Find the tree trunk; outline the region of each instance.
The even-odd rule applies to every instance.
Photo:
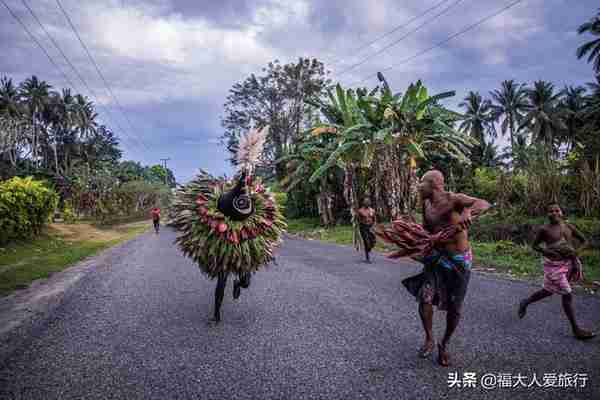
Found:
[[[57,149],[57,144],[55,143],[53,147],[54,156],[55,160],[55,171],[56,175],[60,175],[58,160]]]
[[[510,136],[511,154],[512,158],[514,158],[514,122],[512,116],[509,116],[509,127],[510,133],[509,131]]]
[[[416,173],[416,161],[413,157],[409,157],[409,178],[408,187],[409,191],[408,196],[408,214],[413,221],[415,220],[415,215],[418,198],[418,191],[417,187],[418,181]]]
[[[374,190],[374,207],[379,218],[383,220],[393,220],[398,218],[402,213],[402,191],[403,185],[397,146],[382,145],[381,144],[376,150],[373,164],[374,168],[373,186]]]

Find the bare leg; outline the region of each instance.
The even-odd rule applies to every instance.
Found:
[[[240,274],[239,281],[237,278],[234,282],[233,295],[234,299],[240,298],[239,297],[241,293],[241,288],[247,289],[249,287],[251,278],[251,273],[249,272],[241,275]]]
[[[519,318],[523,318],[526,314],[527,307],[532,303],[536,302],[552,295],[552,292],[546,290],[546,289],[542,289],[535,292],[529,297],[521,301],[519,305],[519,309],[518,314]]]
[[[252,273],[248,272],[244,274],[243,274],[240,279],[240,286],[245,289],[246,289],[250,286],[251,280],[251,274]]]
[[[419,312],[425,333],[425,341],[423,347],[419,351],[419,356],[423,357],[427,357],[432,354],[434,347],[434,340],[432,331],[433,317],[433,305],[421,302],[419,305]]]
[[[573,302],[573,297],[571,293],[562,296],[562,303],[564,311],[571,325],[574,335],[577,339],[584,340],[594,338],[595,334],[579,327],[576,321],[574,313]]]
[[[439,356],[438,361],[440,365],[445,366],[449,366],[449,355],[447,351],[447,346],[452,336],[460,321],[461,314],[459,310],[453,305],[449,305],[447,313],[446,329],[444,337],[442,341],[438,346],[439,352]]]
[[[218,280],[215,292],[215,302],[214,315],[214,319],[217,323],[221,321],[220,310],[223,299],[228,276],[228,272],[221,272],[218,276]]]

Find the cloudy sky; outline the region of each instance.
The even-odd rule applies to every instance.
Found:
[[[179,181],[187,181],[200,166],[216,174],[231,172],[224,149],[218,143],[222,105],[230,87],[273,60],[292,63],[299,57],[317,57],[325,62],[334,79],[346,84],[354,84],[387,67],[396,66],[384,73],[390,84],[399,91],[417,79],[422,79],[433,92],[456,90],[458,96],[447,103],[455,107],[469,90],[476,90],[486,94],[506,78],[528,83],[540,79],[554,81],[558,87],[592,81],[591,66],[575,58],[575,50],[586,38],[576,35],[576,28],[597,12],[597,0],[524,0],[481,25],[428,52],[424,51],[508,5],[515,0],[218,0],[60,0],[121,106],[117,106],[55,0],[0,0],[0,75],[7,75],[18,82],[35,73],[56,88],[69,86],[60,70],[72,81],[77,92],[87,95],[104,106],[99,109],[101,118],[119,134],[127,158],[153,165],[166,156]],[[24,5],[29,6],[77,70],[91,91],[80,80]],[[5,7],[10,8],[46,49],[61,70],[54,66]],[[376,77],[361,83],[368,86],[376,85]],[[407,25],[410,20],[430,9],[427,14]],[[374,40],[395,29],[381,40]]]

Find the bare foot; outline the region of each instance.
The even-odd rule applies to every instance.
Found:
[[[596,334],[590,331],[588,331],[584,329],[578,328],[579,329],[574,330],[574,335],[576,339],[581,340],[588,340],[596,336]]]
[[[438,344],[438,353],[439,351],[438,358],[438,362],[440,366],[447,367],[450,365],[450,357],[444,346],[440,344]]]
[[[215,323],[216,324],[220,323],[221,321],[221,317],[220,312],[215,312],[213,320]]]
[[[434,342],[432,341],[426,341],[424,345],[418,350],[418,356],[422,358],[426,358],[430,356],[433,352],[434,348]]]
[[[526,316],[527,304],[527,300],[525,299],[519,303],[518,315],[520,319],[524,318],[525,314]]]
[[[234,282],[233,293],[233,297],[234,299],[238,299],[240,295],[241,291],[241,288],[239,280],[235,280]]]

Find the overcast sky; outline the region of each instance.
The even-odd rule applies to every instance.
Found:
[[[20,0],[3,0],[31,31],[74,84],[76,90],[105,105],[112,117],[99,107],[101,118],[119,134],[127,158],[153,165],[166,156],[178,180],[187,181],[200,166],[215,174],[230,173],[226,152],[218,143],[222,107],[229,88],[274,59],[291,63],[299,57],[316,57],[326,62],[335,80],[349,85],[394,64],[402,64],[384,73],[394,90],[402,91],[412,81],[422,79],[432,92],[456,90],[457,96],[446,104],[456,106],[471,89],[486,94],[506,78],[530,83],[539,79],[550,80],[560,87],[592,81],[592,67],[575,57],[575,48],[587,39],[576,34],[577,27],[598,12],[597,0],[525,0],[476,28],[407,63],[401,62],[513,2],[508,0],[297,0],[60,0],[122,107],[129,123],[114,102],[55,0],[25,0],[86,81],[96,97],[84,86]],[[7,75],[18,82],[34,74],[57,88],[70,86],[0,1],[0,75]],[[359,51],[361,46],[399,26],[403,28]],[[440,3],[444,3],[408,26],[405,22]],[[369,56],[404,36],[403,41],[374,57]],[[367,58],[368,62],[340,76],[334,75]],[[375,78],[362,83],[368,86],[376,85]],[[406,35],[425,23],[417,32]]]

